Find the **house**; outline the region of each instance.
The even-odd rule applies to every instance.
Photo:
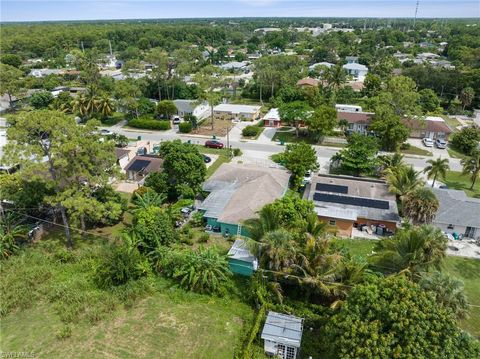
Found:
[[[281,121],[279,113],[278,108],[271,108],[263,118],[264,126],[267,127],[280,127],[281,123]]]
[[[203,102],[199,103],[194,100],[177,99],[173,101],[177,109],[177,115],[183,118],[187,114],[195,116],[198,119],[202,119],[206,117],[210,114],[210,109],[207,102]]]
[[[249,64],[248,62],[244,61],[240,62],[234,61],[220,65],[219,67],[226,71],[239,71],[243,72],[244,71],[248,68]]]
[[[435,217],[432,222],[432,225],[447,233],[461,235],[468,238],[476,239],[480,239],[480,199],[468,197],[464,191],[448,189],[432,188],[439,202],[439,208]]]
[[[361,111],[360,105],[355,107],[360,107],[360,111],[345,111],[345,108],[339,109],[337,108],[337,121],[346,120],[348,123],[347,131],[354,132],[362,134],[367,134],[370,125],[373,117],[375,113],[369,112],[365,112]],[[352,109],[356,108],[352,105]],[[345,106],[343,105],[335,105],[338,106]]]
[[[336,104],[334,108],[338,111],[345,112],[362,112],[362,107],[357,105],[340,104]]]
[[[303,331],[303,319],[290,315],[269,311],[260,338],[264,340],[264,350],[267,355],[283,359],[295,359],[299,357],[299,353]]]
[[[198,206],[208,225],[219,228],[220,232],[235,235],[249,235],[241,225],[245,220],[258,217],[257,212],[265,205],[283,197],[288,188],[290,174],[284,170],[272,168],[265,168],[252,165],[225,163],[204,183],[203,190],[209,193],[203,202]]]
[[[426,52],[422,53],[420,53],[415,57],[418,59],[422,61],[434,60],[439,58],[441,57],[437,54]]]
[[[119,148],[115,148],[115,152],[117,161],[117,163],[122,170],[122,171],[126,168],[130,161],[133,156],[132,153],[133,151],[129,149]]]
[[[324,175],[312,176],[312,183],[306,186],[304,197],[314,202],[315,210],[319,219],[337,228],[338,234],[345,236],[352,237],[354,233],[354,228],[361,229],[365,228],[377,234],[382,234],[386,232],[395,232],[397,224],[400,220],[395,195],[389,192],[388,187],[385,181],[346,176]]]
[[[453,132],[443,118],[435,116],[427,116],[423,119],[405,119],[401,122],[411,130],[410,137],[415,138],[422,138],[441,139],[448,140],[449,135]]]
[[[318,87],[319,83],[320,82],[316,79],[308,77],[307,77],[297,81],[296,85],[300,87]]]
[[[45,77],[51,75],[63,75],[65,72],[65,70],[61,69],[32,69],[29,74],[29,76],[34,76],[32,77],[40,78]]]
[[[226,119],[230,120],[237,119],[248,121],[252,121],[257,119],[259,117],[261,106],[244,105],[232,104],[220,104],[215,106],[213,110],[215,118],[220,119]]]
[[[347,72],[350,76],[354,77],[357,80],[361,80],[363,81],[368,72],[368,68],[364,65],[357,63],[348,63],[344,65],[343,66],[343,67]]]
[[[346,59],[347,64],[351,64],[358,63],[358,59],[360,59],[356,56],[346,56],[345,61]]]
[[[315,63],[309,66],[309,70],[312,71],[316,69],[316,68],[320,66],[321,67],[332,68],[330,67],[336,66],[332,63],[326,62],[318,62],[320,63]]]
[[[251,253],[247,247],[245,240],[241,239],[236,239],[229,251],[227,255],[228,257],[228,262],[230,270],[234,273],[247,276],[251,276],[258,268],[258,261],[256,257]]]
[[[160,172],[162,167],[163,161],[160,157],[153,155],[135,155],[125,168],[128,180],[136,181],[140,181],[144,179],[149,173],[156,172]]]

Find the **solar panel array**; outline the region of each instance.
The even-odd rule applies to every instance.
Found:
[[[346,194],[348,193],[348,186],[338,185],[323,183],[317,183],[316,186],[316,191],[329,192],[339,193]]]
[[[323,193],[318,193],[318,192],[313,195],[313,200],[318,201],[333,203],[349,205],[365,207],[381,209],[389,209],[389,203],[388,201],[354,197],[338,195]]]

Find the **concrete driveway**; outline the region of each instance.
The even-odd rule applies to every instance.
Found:
[[[446,158],[450,159],[449,153],[448,153],[447,149],[440,149],[434,146],[432,147],[426,147],[423,143],[421,139],[408,139],[407,142],[412,145],[422,149],[428,150],[428,151],[432,152],[434,158]]]

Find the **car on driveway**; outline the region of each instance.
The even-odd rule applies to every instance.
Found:
[[[423,138],[422,141],[424,145],[424,146],[429,147],[433,147],[434,143],[434,141],[430,138]]]
[[[217,140],[209,140],[205,142],[205,147],[211,148],[215,148],[222,149],[224,146],[225,145],[221,142]]]
[[[104,135],[109,136],[114,134],[113,132],[107,129],[101,129],[100,131],[100,135]]]
[[[212,160],[209,156],[203,155],[204,159],[204,163],[210,163]]]
[[[180,124],[181,123],[181,119],[179,117],[175,117],[173,120],[173,124],[176,125]]]
[[[440,149],[445,149],[447,145],[447,142],[445,140],[441,139],[437,139],[435,142],[436,147]]]

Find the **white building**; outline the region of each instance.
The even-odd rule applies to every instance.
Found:
[[[298,357],[303,331],[303,319],[290,315],[282,314],[271,311],[269,311],[262,332],[261,337],[264,341],[264,350],[267,355],[283,359],[294,359]]]
[[[309,66],[309,70],[311,71],[316,69],[317,67],[322,66],[327,67],[325,68],[330,68],[336,65],[332,64],[334,63],[324,62],[318,62],[320,63],[315,63]]]
[[[342,112],[362,112],[362,107],[357,105],[340,104],[336,104],[335,107],[336,110]]]
[[[263,118],[265,128],[266,127],[279,127],[281,124],[281,119],[279,113],[278,108],[271,108]]]
[[[213,111],[216,118],[223,119],[227,119],[234,120],[232,119],[249,120],[256,120],[258,117],[260,112],[261,106],[246,105],[232,104],[221,104],[214,107]]]
[[[199,103],[194,100],[177,99],[173,101],[177,109],[177,115],[183,118],[185,115],[189,114],[193,115],[198,119],[202,119],[210,115],[210,108],[207,102],[203,102]]]
[[[355,79],[359,81],[363,81],[365,78],[368,72],[368,68],[364,65],[357,63],[348,63],[344,65],[343,66],[343,67],[347,72],[350,76],[354,77]]]

